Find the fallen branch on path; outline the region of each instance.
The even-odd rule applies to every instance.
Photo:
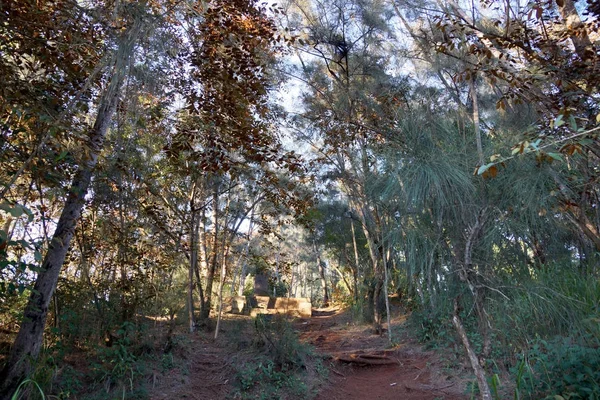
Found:
[[[399,362],[388,357],[383,355],[367,354],[351,354],[347,355],[342,355],[336,358],[337,360],[348,363],[352,363],[357,364],[362,366],[373,365],[399,365]]]

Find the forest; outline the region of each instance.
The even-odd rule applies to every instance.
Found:
[[[247,0],[0,0],[0,399],[335,399],[322,393],[359,367],[336,365],[350,356],[323,356],[325,334],[309,331],[318,322],[331,333],[358,332],[367,340],[380,340],[384,353],[361,358],[365,364],[382,363],[407,346],[422,349],[418,374],[438,363],[456,392],[389,382],[379,386],[421,394],[379,398],[432,399],[600,399],[600,3],[592,0]],[[271,297],[309,299],[314,312],[311,319],[234,316],[229,311],[233,299],[253,296],[259,275],[265,278]],[[391,366],[366,365],[372,375],[363,385],[384,376]],[[193,393],[169,392],[169,379]],[[224,372],[228,377],[216,384],[208,378]]]

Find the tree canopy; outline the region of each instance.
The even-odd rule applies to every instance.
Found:
[[[600,73],[600,7],[592,0],[507,1],[369,0],[287,0],[280,5],[256,0],[36,1],[0,2],[0,315],[12,350],[2,353],[0,399],[9,399],[23,381],[34,376],[44,344],[112,340],[114,330],[145,316],[184,321],[190,333],[200,328],[218,333],[225,297],[251,294],[254,275],[266,275],[273,295],[310,298],[316,304],[343,303],[357,308],[378,334],[386,328],[391,343],[389,298],[396,297],[420,324],[424,339],[438,340],[442,326],[448,326],[466,350],[483,398],[492,398],[486,375],[493,375],[493,365],[514,366],[537,338],[563,337],[588,349],[597,348],[600,332],[598,325],[600,230]],[[562,390],[533,385],[530,396],[575,395],[577,385]]]

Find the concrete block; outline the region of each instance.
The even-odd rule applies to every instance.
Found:
[[[244,296],[233,296],[231,302],[231,313],[238,314],[242,314],[245,312],[246,306],[246,297]]]

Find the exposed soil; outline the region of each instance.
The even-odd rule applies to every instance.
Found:
[[[301,339],[310,343],[332,360],[329,382],[319,393],[317,400],[386,399],[465,399],[464,390],[464,381],[443,373],[441,364],[435,354],[423,351],[419,345],[406,336],[406,331],[402,326],[406,317],[399,317],[392,320],[393,341],[396,345],[391,348],[386,331],[382,336],[373,334],[368,326],[352,326],[348,314],[332,308],[313,311],[313,318],[297,323],[298,328],[301,332]]]
[[[368,325],[353,325],[349,313],[334,308],[314,310],[312,319],[296,320],[294,326],[299,332],[301,340],[310,343],[329,361],[330,374],[317,395],[317,400],[423,399],[467,399],[464,393],[465,381],[457,378],[457,370],[463,371],[463,365],[457,365],[454,371],[444,370],[442,363],[433,352],[424,351],[419,344],[409,338],[403,325],[406,317],[401,315],[392,321],[394,347],[390,346],[386,331],[383,335],[375,335]],[[206,335],[193,335],[184,355],[188,359],[187,368],[178,367],[164,374],[157,372],[150,391],[152,400],[181,399],[220,399],[231,398],[234,372],[230,361],[236,357],[236,352],[226,345],[228,321],[224,325],[223,338],[216,342]],[[230,316],[235,319],[248,317]]]
[[[220,342],[216,342],[207,336],[203,335],[192,335],[190,342],[185,344],[184,350],[188,354],[179,354],[188,361],[185,366],[178,366],[164,374],[156,371],[151,387],[151,400],[191,399],[195,400],[226,399],[231,390],[233,377],[235,373],[229,361],[232,355],[232,350]]]

